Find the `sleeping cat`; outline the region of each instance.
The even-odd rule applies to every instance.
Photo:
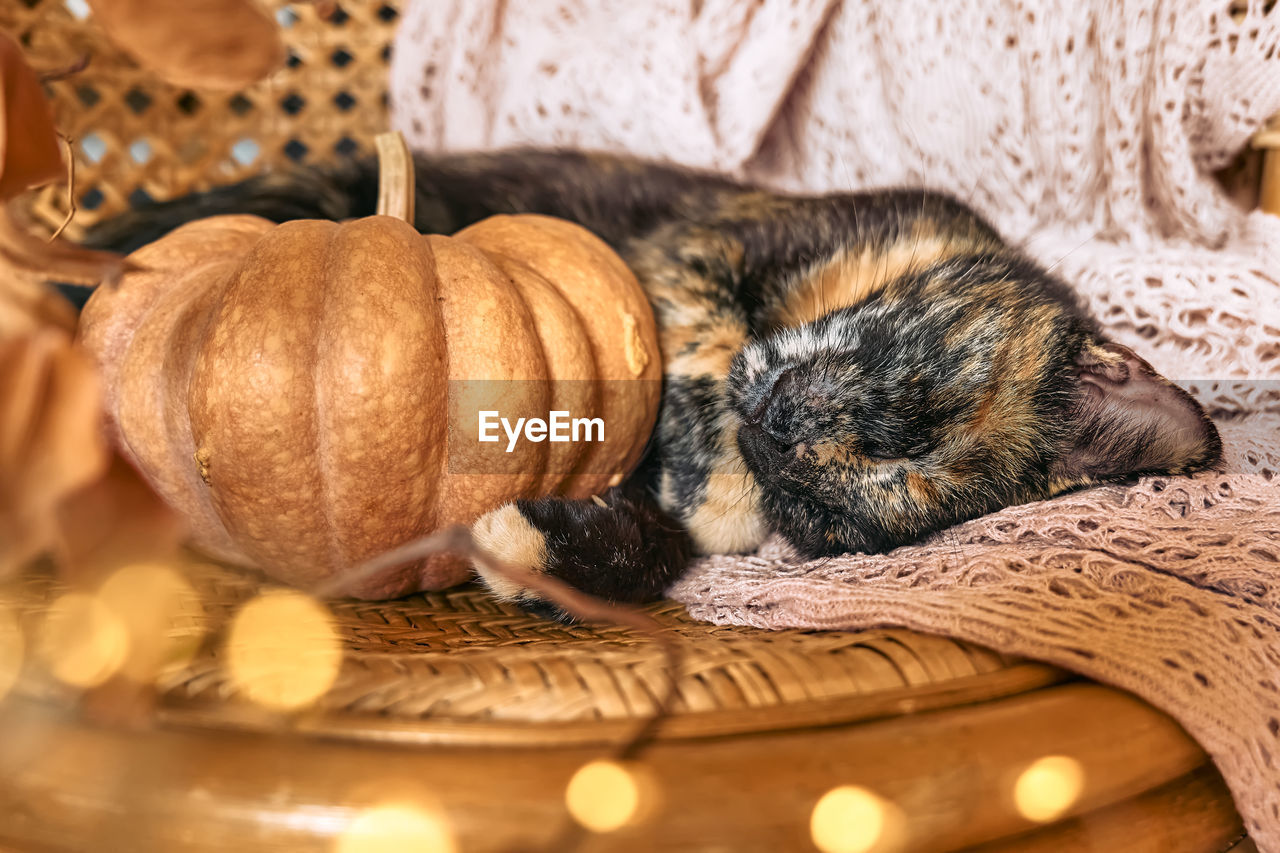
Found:
[[[577,221],[610,242],[637,275],[655,311],[665,370],[660,416],[646,461],[627,482],[594,500],[522,499],[490,513],[473,526],[478,542],[499,556],[613,601],[643,601],[659,596],[698,553],[746,552],[777,531],[806,558],[855,551],[882,552],[999,508],[1141,473],[1184,473],[1211,465],[1221,454],[1217,431],[1198,405],[1130,350],[1105,340],[1068,287],[998,236],[977,214],[949,196],[916,189],[804,197],[768,192],[715,176],[608,156],[563,152],[519,152],[417,159],[417,228],[447,234],[494,213],[538,212]],[[375,212],[377,167],[371,162],[337,168],[272,173],[237,185],[135,211],[94,230],[91,244],[129,250],[192,218],[220,213],[254,213],[274,220],[359,217]],[[482,572],[482,579],[497,596],[555,617],[564,615],[525,588]]]

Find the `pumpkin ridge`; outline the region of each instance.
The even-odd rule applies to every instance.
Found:
[[[583,319],[578,310],[555,285],[523,261],[501,251],[484,251],[512,283],[529,309],[533,322],[533,329],[546,363],[549,388],[547,410],[569,411],[572,417],[594,418],[601,415],[597,360]],[[587,443],[570,442],[563,449],[549,446],[542,476],[536,488],[536,493],[558,494],[565,479],[573,473],[587,453]],[[579,398],[585,389],[586,399]],[[562,457],[554,463],[553,457]]]
[[[313,282],[320,277],[324,240],[339,226],[330,222],[299,220],[276,226],[239,257],[235,273],[222,280],[211,333],[200,349],[191,387],[193,434],[198,450],[211,453],[211,496],[225,527],[257,565],[287,565],[301,583],[322,576],[326,569],[315,561],[301,562],[302,543],[315,534],[316,502],[321,499],[314,457],[296,452],[313,444],[316,429],[304,365],[298,363],[316,346],[305,332],[319,310],[320,293],[299,286],[282,294],[276,282]]]
[[[83,309],[77,336],[83,349],[91,353],[103,381],[105,409],[110,413],[118,411],[117,386],[123,367],[124,354],[131,345],[135,331],[144,324],[151,308],[162,293],[171,289],[167,283],[171,266],[178,267],[171,259],[174,254],[179,256],[182,271],[192,269],[191,263],[201,266],[222,262],[221,256],[209,261],[203,254],[188,257],[196,246],[216,254],[236,249],[247,250],[273,223],[254,215],[234,214],[183,224],[160,240],[142,247],[128,257],[140,267],[115,285],[99,285]],[[113,440],[121,441],[122,437],[114,428],[115,418],[112,413],[110,430]]]
[[[428,532],[434,527],[438,502],[423,468],[435,466],[445,448],[441,424],[426,405],[447,387],[439,371],[439,352],[447,347],[435,323],[434,260],[430,248],[412,227],[380,216],[342,225],[330,243],[324,308],[315,331],[322,342],[316,361],[318,392],[323,402],[317,409],[327,514],[335,545],[332,569],[337,572]],[[384,594],[393,588],[407,591],[418,578],[419,565],[408,565],[378,577],[377,589]],[[363,594],[368,588],[360,583],[352,590]]]
[[[315,342],[311,358],[310,384],[315,433],[315,470],[318,482],[318,501],[323,517],[323,526],[327,563],[340,572],[345,566],[345,556],[340,548],[334,508],[329,498],[332,486],[330,473],[332,444],[326,425],[329,402],[326,392],[329,384],[323,381],[320,372],[325,363],[324,355],[333,345],[331,335],[317,334],[309,338]],[[329,236],[329,240],[325,241],[320,269],[321,293],[315,304],[317,317],[308,318],[308,328],[325,330],[325,319],[330,313],[326,310],[330,297],[330,289],[334,286],[333,261],[340,239],[347,226],[339,225]]]
[[[443,299],[441,305],[450,354],[448,417],[456,432],[450,444],[450,474],[445,503],[445,523],[467,523],[495,506],[494,494],[504,492],[511,499],[531,496],[547,460],[545,443],[519,442],[510,456],[498,445],[472,443],[478,410],[498,406],[507,417],[538,415],[546,411],[548,368],[530,309],[510,278],[484,250],[463,240],[435,235],[425,236],[435,253]]]
[[[198,273],[203,273],[211,279],[199,295],[181,294],[185,303],[170,326],[161,368],[162,400],[165,415],[162,419],[169,442],[170,455],[182,457],[178,468],[189,496],[204,519],[214,525],[218,543],[207,543],[221,558],[244,562],[248,559],[234,543],[218,515],[209,490],[201,475],[196,458],[197,449],[188,402],[180,391],[190,387],[200,343],[207,335],[214,319],[211,308],[217,297],[217,268],[224,274],[234,269],[234,261],[224,260],[199,267],[183,279],[189,281]],[[184,359],[178,363],[177,358],[184,343],[189,347]],[[174,397],[181,397],[182,405],[174,405]],[[167,292],[152,304],[158,307]]]
[[[459,231],[455,239],[464,240],[487,252],[508,252],[517,256],[556,288],[581,317],[597,368],[602,416],[606,424],[606,441],[587,446],[576,468],[562,483],[561,493],[580,499],[616,484],[638,462],[646,443],[631,441],[632,436],[649,434],[656,419],[661,365],[651,356],[637,374],[622,348],[628,314],[644,325],[644,336],[638,341],[654,354],[658,351],[651,309],[632,271],[600,238],[587,229],[571,222],[535,214],[496,215]],[[645,404],[636,407],[636,393],[626,383],[641,382],[638,394]],[[611,433],[625,436],[623,441],[610,441]]]

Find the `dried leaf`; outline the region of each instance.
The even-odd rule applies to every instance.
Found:
[[[7,209],[0,207],[0,277],[7,273],[10,277],[39,282],[53,280],[88,285],[103,283],[114,284],[124,272],[137,268],[122,256],[104,251],[88,249],[60,238],[45,240],[25,229],[15,221]],[[0,299],[4,298],[5,288],[0,287]]]
[[[18,44],[4,32],[0,32],[0,200],[6,200],[31,188],[57,179],[63,174],[64,168],[57,136],[49,108],[38,77],[26,62]]]
[[[91,582],[124,564],[145,561],[176,561],[187,530],[177,514],[156,495],[133,466],[118,454],[112,454],[105,475],[64,498],[55,510],[56,536],[55,555],[61,574],[77,583]]]
[[[72,333],[77,319],[69,304],[43,283],[49,279],[88,284],[117,279],[124,269],[124,261],[116,255],[86,249],[59,239],[46,241],[22,228],[0,205],[0,339],[30,332],[41,326],[53,326]],[[27,64],[18,43],[0,31],[0,204],[28,189],[63,177],[64,168],[60,143],[38,75]]]
[[[102,432],[101,393],[97,375],[88,358],[74,348],[69,336],[55,329],[44,328],[25,335],[0,340],[0,578],[7,575],[27,561],[49,549],[56,541],[55,507],[70,494],[101,478],[110,459]]]
[[[156,496],[127,461],[109,450],[104,437],[99,378],[89,359],[73,345],[69,335],[46,327],[27,334],[0,340],[0,579],[42,553],[53,552],[63,575],[81,581],[131,561],[175,558],[185,531],[175,514]]]
[[[237,90],[257,81],[282,65],[286,54],[276,21],[253,0],[89,0],[89,5],[108,37],[142,65],[176,86]]]
[[[37,282],[0,274],[0,340],[30,333],[41,327],[54,327],[69,333],[74,332],[77,319],[71,304],[50,288]]]

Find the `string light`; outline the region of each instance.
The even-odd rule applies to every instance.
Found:
[[[389,850],[398,853],[455,853],[457,848],[444,816],[438,812],[407,804],[384,804],[364,811],[350,824],[338,839],[335,853],[384,853]]]
[[[22,667],[24,652],[23,637],[15,615],[8,606],[0,603],[0,701],[2,701],[16,682]]]
[[[276,710],[294,710],[314,702],[332,686],[341,665],[342,649],[326,607],[305,594],[286,590],[272,590],[248,602],[234,617],[226,643],[226,658],[229,677],[241,693],[251,701]]]
[[[1060,817],[1077,801],[1083,789],[1084,771],[1079,761],[1065,756],[1047,756],[1034,762],[1021,773],[1014,786],[1014,799],[1017,810],[1024,817],[1035,822],[1047,822]]]
[[[80,688],[91,688],[103,683],[117,673],[125,663],[129,649],[129,634],[124,624],[100,598],[83,592],[73,592],[62,595],[54,601],[46,612],[39,632],[38,655],[55,677],[69,685]]]
[[[618,762],[601,760],[587,763],[575,773],[567,786],[565,795],[566,805],[572,817],[583,826],[595,832],[611,832],[635,821],[640,813],[644,785],[633,768]]]
[[[122,668],[123,674],[138,682],[152,682],[164,667],[189,663],[196,653],[204,632],[196,613],[199,602],[196,592],[176,569],[157,563],[141,563],[127,566],[113,574],[100,588],[98,596],[125,628],[129,638],[128,654]]]
[[[866,853],[898,849],[904,823],[900,811],[883,798],[863,787],[847,785],[834,788],[823,795],[813,809],[810,822],[811,839],[822,853]]]

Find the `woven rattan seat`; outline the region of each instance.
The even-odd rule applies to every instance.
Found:
[[[653,642],[624,628],[566,626],[528,615],[470,586],[391,602],[338,601],[330,608],[345,654],[336,685],[309,709],[306,729],[359,737],[363,725],[372,726],[380,739],[448,741],[455,736],[513,743],[545,742],[546,733],[529,724],[555,724],[559,742],[587,743],[613,740],[637,718],[653,714],[666,682],[664,655]],[[684,661],[665,731],[668,736],[730,733],[860,719],[957,703],[960,698],[989,699],[1062,681],[1067,675],[1051,667],[1006,659],[992,652],[957,641],[900,630],[848,633],[796,631],[768,632],[710,625],[691,620],[678,605],[666,603],[648,608],[667,633],[679,639]],[[265,585],[252,573],[200,562],[188,572],[201,600],[201,633],[213,637],[189,665],[162,678],[159,701],[166,720],[216,725],[220,717],[249,725],[235,710],[244,708],[222,665],[219,634],[234,612]],[[59,585],[47,576],[28,580],[33,614],[54,597]]]
[[[337,685],[315,707],[317,728],[325,715],[377,716],[384,737],[394,733],[410,738],[432,730],[436,721],[473,724],[478,730],[517,732],[505,723],[575,723],[576,739],[590,740],[618,729],[608,724],[654,713],[664,682],[664,657],[651,641],[620,628],[567,627],[527,615],[470,587],[393,602],[341,602],[331,608],[347,652]],[[767,728],[779,710],[798,723],[797,706],[817,706],[810,713],[825,713],[823,704],[869,695],[910,697],[915,708],[930,703],[931,688],[968,679],[977,695],[986,698],[1060,680],[1062,674],[1043,666],[1006,661],[994,653],[947,639],[896,631],[850,634],[792,631],[773,633],[712,626],[690,620],[676,604],[650,608],[667,632],[681,639],[685,665],[672,710],[680,720],[673,730],[696,730],[692,717],[711,714],[729,730],[742,731],[752,719]],[[174,715],[217,706],[231,698],[214,649],[206,651],[186,670],[165,683],[165,698],[174,702]],[[240,572],[209,566],[199,578],[210,621],[219,625],[256,590],[256,580]],[[889,709],[880,698],[854,714],[866,716]]]
[[[621,628],[556,625],[521,614],[468,587],[391,602],[335,602],[330,609],[344,656],[335,684],[302,712],[268,713],[242,697],[223,667],[225,630],[230,616],[263,587],[254,574],[202,563],[191,574],[204,641],[189,663],[166,670],[146,708],[116,719],[47,678],[25,677],[0,707],[0,850],[257,851],[335,850],[335,840],[366,806],[389,798],[437,804],[461,852],[554,848],[566,821],[564,787],[576,769],[624,744],[663,693],[665,661],[653,642]],[[809,816],[824,793],[839,785],[862,785],[897,803],[908,831],[895,850],[1084,851],[1225,852],[1242,833],[1223,783],[1198,747],[1168,718],[1129,696],[1041,664],[1004,658],[984,648],[907,631],[770,632],[698,624],[669,602],[649,609],[685,656],[669,715],[639,760],[657,791],[649,818],[613,834],[585,836],[582,850],[812,851]],[[17,35],[39,69],[57,69],[91,53],[87,71],[47,84],[59,128],[76,142],[78,212],[70,236],[140,200],[168,198],[278,166],[368,153],[371,134],[386,127],[386,70],[398,4],[392,0],[342,0],[336,16],[323,21],[314,4],[272,0],[292,58],[273,79],[240,93],[191,92],[157,81],[104,41],[82,1],[25,0],[0,4],[0,26]],[[1038,758],[1069,755],[1084,767],[1083,787],[1069,810],[1044,827],[1019,814],[1011,794],[1020,773]],[[50,576],[34,575],[14,592],[32,628],[61,589]],[[51,186],[28,198],[27,214],[48,233],[65,218],[64,188]]]
[[[223,651],[228,620],[266,584],[250,572],[200,562],[189,573],[200,602],[193,615],[207,638],[191,662],[167,671],[159,685],[150,730],[131,731],[66,714],[68,696],[51,680],[25,679],[0,715],[3,731],[27,733],[0,751],[0,813],[16,817],[0,825],[0,841],[48,844],[55,849],[325,849],[371,788],[395,790],[407,780],[443,804],[462,850],[505,850],[552,839],[565,820],[563,788],[575,769],[626,741],[663,692],[665,660],[653,641],[623,628],[557,625],[521,613],[469,587],[387,602],[334,601],[330,608],[344,655],[333,687],[303,712],[266,713],[243,698],[227,676]],[[696,623],[667,602],[648,609],[685,655],[671,714],[639,761],[651,771],[664,805],[650,820],[612,835],[587,837],[585,849],[810,850],[807,817],[823,791],[844,783],[864,784],[893,796],[929,840],[900,849],[949,850],[986,841],[1001,850],[1221,850],[1241,833],[1230,798],[1200,749],[1165,715],[1118,691],[1078,680],[1059,670],[940,637],[899,630],[852,632],[763,631]],[[1086,768],[1085,787],[1069,818],[1039,831],[1016,811],[1009,792],[1019,769],[1041,756],[1072,755]],[[50,575],[26,577],[18,597],[32,627],[62,588]],[[36,756],[14,745],[33,742],[58,745]]]

